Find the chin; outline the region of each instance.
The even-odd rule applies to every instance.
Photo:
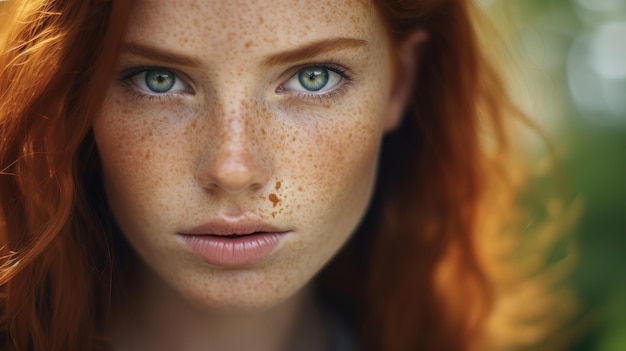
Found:
[[[200,284],[194,284],[178,287],[179,292],[184,299],[199,308],[208,310],[227,311],[266,310],[271,309],[299,296],[306,284],[306,280],[299,284],[292,279],[290,280],[285,277],[278,279],[264,279],[262,274],[256,274],[256,279],[251,279],[246,275],[233,274],[227,277],[205,277]]]
[[[199,309],[217,312],[238,312],[261,311],[270,310],[282,305],[287,301],[294,298],[300,294],[295,293],[291,294],[274,294],[270,291],[266,292],[262,291],[257,293],[239,294],[235,292],[231,294],[208,294],[201,292],[191,295],[184,296],[184,298],[190,302]]]

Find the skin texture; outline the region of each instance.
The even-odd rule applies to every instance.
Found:
[[[381,137],[397,125],[409,85],[392,86],[390,45],[373,6],[366,2],[330,0],[320,1],[200,1],[134,0],[124,50],[119,61],[119,75],[110,84],[102,113],[94,119],[93,130],[101,159],[106,194],[117,223],[145,265],[133,293],[136,311],[149,311],[152,324],[134,328],[135,335],[173,328],[190,320],[221,326],[225,336],[227,327],[246,319],[249,324],[271,320],[289,326],[307,299],[303,288],[348,239],[362,217],[372,193]],[[243,267],[213,267],[190,253],[177,233],[215,219],[235,220],[248,217],[289,232],[271,254],[259,263]],[[294,91],[299,86],[296,75],[303,65],[329,62],[341,66],[350,77],[321,92]],[[141,90],[129,69],[146,66],[167,68],[175,71],[184,89],[155,96]],[[294,61],[282,54],[315,42],[326,43],[323,50]],[[185,56],[184,62],[174,62],[138,51],[137,45]],[[285,334],[267,340],[268,349],[285,342]],[[359,40],[339,45],[330,43],[338,37]],[[127,316],[120,318],[132,326],[143,321]],[[186,349],[179,341],[177,350],[194,349],[189,343]],[[193,332],[186,328],[189,341]],[[158,323],[168,319],[177,323]]]

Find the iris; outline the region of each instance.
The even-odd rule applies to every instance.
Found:
[[[301,70],[298,74],[298,78],[301,85],[306,89],[310,91],[318,91],[326,86],[329,80],[329,74],[328,70],[322,67],[308,67]]]
[[[152,91],[157,93],[161,93],[169,91],[175,85],[176,81],[176,77],[174,73],[168,70],[162,69],[155,69],[153,70],[146,71],[145,76],[145,82],[147,87]]]

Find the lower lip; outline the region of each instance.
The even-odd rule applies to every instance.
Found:
[[[280,233],[261,233],[235,237],[231,237],[212,235],[183,235],[183,238],[191,252],[203,260],[210,265],[226,267],[243,266],[253,265],[261,262],[267,258],[275,249],[288,232],[282,232]]]

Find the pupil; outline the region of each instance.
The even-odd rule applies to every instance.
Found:
[[[329,79],[329,74],[327,69],[320,67],[310,67],[304,69],[300,71],[298,76],[300,84],[306,89],[310,91],[317,91],[323,88],[327,83]]]
[[[151,70],[146,72],[145,81],[147,87],[154,92],[163,93],[161,92],[166,92],[172,88],[175,83],[175,75],[171,71],[165,70]]]

